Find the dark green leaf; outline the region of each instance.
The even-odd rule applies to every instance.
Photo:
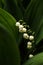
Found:
[[[17,44],[18,41],[17,40],[18,38],[17,37],[18,35],[17,30],[15,25],[16,21],[11,15],[2,9],[0,7],[0,65],[20,65],[20,57],[19,50]],[[16,35],[16,33],[17,33],[17,34]]]
[[[4,27],[1,23],[0,26],[0,65],[20,65],[20,58],[18,48],[14,39],[11,33],[9,33],[11,32],[7,30],[6,27]]]
[[[18,20],[23,18],[22,12],[19,7],[17,1],[18,0],[5,0],[6,2],[6,4],[5,9],[9,12]]]
[[[2,8],[2,1],[0,0],[0,8]]]
[[[31,59],[27,61],[24,65],[43,65],[43,52],[41,53],[40,53],[36,55]]]
[[[35,31],[35,37],[38,38],[36,37],[42,36],[42,37],[39,38],[42,39],[43,37],[43,36],[42,33],[38,34],[36,34],[40,31],[39,30],[41,31],[41,26],[43,23],[43,6],[42,8],[43,4],[43,0],[31,0],[30,4],[29,4],[25,13],[25,18],[24,18],[30,26],[33,31]],[[39,35],[40,36],[38,36],[38,35]],[[38,40],[38,39],[37,38],[37,40]]]
[[[40,42],[43,38],[43,24],[42,24],[38,33],[37,34],[37,38],[36,36],[37,40],[36,38],[36,44]]]
[[[21,39],[21,36],[18,32],[18,30],[16,26],[15,27],[16,22],[15,18],[10,15],[10,14],[5,11],[1,9],[0,10],[0,23],[1,23],[5,26],[6,26],[7,29],[11,32],[14,37],[14,38],[16,41],[16,43],[19,43]]]
[[[17,29],[15,25],[16,21],[14,17],[13,17],[8,13],[4,10],[0,8],[0,62],[1,60],[0,65],[20,65],[20,57],[19,50],[17,45],[18,41],[16,40],[20,40],[17,38],[18,35],[19,37]]]

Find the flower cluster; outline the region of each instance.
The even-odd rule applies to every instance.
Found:
[[[16,26],[19,28],[19,32],[22,33],[23,33],[23,38],[28,40],[27,44],[27,48],[30,49],[32,48],[32,43],[33,45],[32,41],[34,41],[34,35],[30,34],[32,35],[27,34],[29,33],[27,32],[32,33],[28,30],[31,30],[26,28],[26,23],[25,25],[21,24],[19,23],[21,22],[16,22]],[[29,58],[32,58],[34,56],[31,54],[30,53]],[[28,24],[27,27],[29,27]],[[20,21],[22,21],[21,19]],[[33,33],[34,33],[34,32],[33,31]]]

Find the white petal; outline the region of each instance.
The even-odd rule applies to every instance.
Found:
[[[18,29],[20,30],[18,31],[22,33],[23,31],[23,29]]]
[[[30,53],[29,58],[32,58],[34,56],[31,54]]]
[[[29,45],[28,46],[27,44],[27,48],[30,49],[33,47]]]
[[[29,38],[30,40],[34,40],[34,36],[31,35]]]
[[[23,28],[23,32],[26,32],[28,30],[25,28]]]
[[[23,36],[23,38],[28,39],[29,39],[29,35],[26,33],[24,33]]]
[[[27,42],[27,45],[30,46],[33,44],[31,42]]]
[[[21,25],[20,24],[19,29],[23,29],[23,27],[25,26]]]
[[[16,22],[16,26],[20,26],[20,23],[18,22]]]

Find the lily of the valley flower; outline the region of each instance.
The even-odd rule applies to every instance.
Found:
[[[29,58],[32,58],[34,56],[31,54],[30,53]]]
[[[30,35],[29,40],[34,40],[34,36]]]
[[[19,25],[19,29],[23,29],[24,26],[23,25]]]
[[[31,45],[27,45],[27,49],[31,49],[33,47]]]
[[[26,24],[24,25],[24,24],[20,24],[21,21],[23,21],[23,20],[19,20],[19,22],[16,22],[16,25],[19,28],[19,31],[20,33],[23,33],[23,37],[24,39],[28,39],[28,42],[27,42],[27,49],[31,49],[32,48],[32,44],[34,40],[34,36],[33,35],[34,33],[32,33],[31,29],[28,30],[28,29],[25,28],[30,28]],[[32,58],[33,56],[32,54],[29,55],[29,58]],[[29,33],[31,33],[31,35]],[[29,31],[27,32],[27,31]],[[30,32],[28,33],[28,32]],[[29,35],[28,35],[29,34]]]
[[[32,45],[32,42],[28,41],[30,42],[27,42],[27,45],[30,46]]]
[[[25,26],[21,25],[19,27],[19,32],[23,32],[23,27]]]
[[[18,22],[16,22],[16,26],[19,27],[20,25],[20,23]]]
[[[29,37],[30,36],[26,33],[24,33],[23,36],[23,38],[28,39]]]
[[[23,28],[23,32],[26,32],[28,30],[25,28]]]
[[[28,30],[25,28],[19,28],[19,32],[26,32]]]
[[[20,30],[18,31],[22,33],[23,31],[23,29],[18,29]]]
[[[32,42],[28,41],[30,42],[27,42],[27,48],[30,49],[32,48]]]

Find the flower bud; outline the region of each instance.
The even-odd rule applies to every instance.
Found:
[[[28,39],[29,37],[30,36],[26,33],[24,33],[23,36],[23,38]]]
[[[30,46],[33,44],[31,42],[27,42],[27,45]]]
[[[19,25],[19,29],[23,29],[24,26],[23,25]]]
[[[27,48],[30,49],[33,47],[29,45],[28,46],[27,44]]]
[[[31,54],[30,53],[29,58],[32,58],[34,56]]]
[[[28,30],[25,28],[23,28],[23,32],[26,32]]]
[[[20,30],[18,31],[22,33],[23,31],[23,29],[18,29]]]
[[[34,36],[31,35],[29,38],[29,40],[34,40]]]
[[[19,22],[18,22],[16,22],[16,26],[18,26],[19,28],[20,24]]]

